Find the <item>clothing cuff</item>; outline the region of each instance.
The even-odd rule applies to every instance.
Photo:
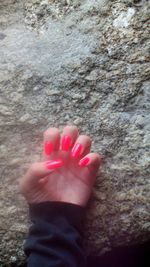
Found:
[[[63,202],[57,202],[54,201],[50,202],[46,202],[35,204],[29,204],[29,214],[32,221],[34,222],[38,220],[44,221],[52,223],[54,221],[55,221],[61,217],[62,219],[62,217],[67,220],[69,224],[70,224],[79,230],[81,230],[84,217],[85,216],[86,208],[75,204]]]

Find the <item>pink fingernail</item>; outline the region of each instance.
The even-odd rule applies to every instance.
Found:
[[[73,148],[71,154],[72,157],[76,158],[80,156],[82,149],[83,146],[80,144],[76,144]]]
[[[44,151],[46,155],[50,155],[50,154],[52,151],[52,144],[47,142],[44,144]]]
[[[79,161],[79,166],[82,167],[86,166],[89,162],[91,160],[87,157],[84,158]]]
[[[55,161],[50,161],[46,162],[46,167],[49,169],[53,169],[61,167],[63,164],[62,160],[57,160]]]
[[[68,151],[71,145],[71,137],[66,135],[66,136],[63,137],[62,141],[61,150],[66,151]]]

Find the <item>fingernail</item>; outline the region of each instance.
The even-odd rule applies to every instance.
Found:
[[[79,166],[82,167],[87,166],[88,162],[89,164],[90,159],[87,157],[84,158],[79,161]]]
[[[50,161],[46,162],[46,167],[49,169],[53,169],[61,167],[63,164],[62,160],[57,160],[55,161]]]
[[[50,155],[50,154],[52,151],[52,144],[47,142],[44,144],[44,151],[46,155]]]
[[[66,136],[63,137],[61,146],[61,150],[66,151],[68,151],[71,145],[71,137],[66,135]]]
[[[82,145],[80,144],[76,144],[73,148],[71,154],[72,157],[77,158],[79,156],[80,156],[82,148]]]

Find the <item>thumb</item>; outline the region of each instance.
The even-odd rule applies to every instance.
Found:
[[[57,168],[61,167],[63,164],[62,160],[49,160],[51,161],[41,162],[37,162],[32,164],[26,173],[23,177],[20,182],[20,187],[21,193],[25,194],[23,193],[27,191],[28,191],[38,184],[39,180],[47,176]]]

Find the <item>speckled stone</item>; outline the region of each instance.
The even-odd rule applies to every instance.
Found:
[[[36,0],[24,1],[6,0],[0,2],[0,152],[0,163],[1,167],[0,184],[0,266],[10,267],[12,263],[19,267],[24,261],[23,246],[29,226],[28,207],[19,191],[18,182],[30,163],[40,158],[43,131],[50,126],[62,127],[67,124],[76,124],[82,133],[88,133],[93,139],[93,149],[103,155],[103,165],[98,177],[88,209],[85,225],[85,239],[84,246],[87,254],[99,255],[116,246],[140,243],[150,238],[150,105],[150,91],[149,38],[150,34],[147,25],[149,17],[149,1],[124,1],[86,0],[82,1]]]

